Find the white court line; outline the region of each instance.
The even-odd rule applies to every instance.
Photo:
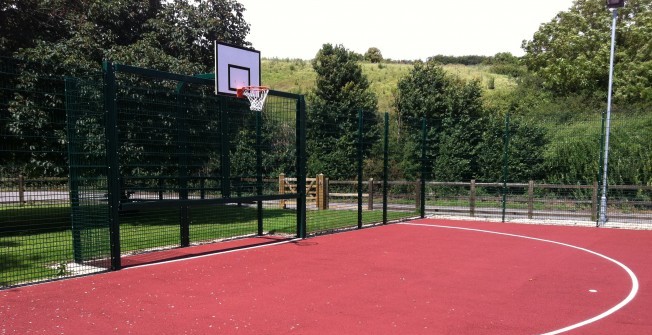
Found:
[[[301,240],[300,238],[295,238],[293,239],[280,241],[266,244],[235,248],[230,250],[222,251],[217,250],[206,254],[195,256],[184,257],[176,259],[166,261],[156,262],[148,264],[139,265],[126,267],[121,270],[122,271],[141,268],[173,263],[178,262],[182,262],[200,258],[211,257],[219,256],[219,255],[256,249],[267,247],[275,246],[283,244],[295,242]]]
[[[621,262],[599,253],[588,249],[560,242],[527,236],[479,229],[468,228],[430,224],[404,223],[397,223],[403,225],[420,226],[425,227],[438,228],[453,229],[478,232],[521,238],[560,245],[589,253],[607,260],[617,265],[627,272],[630,277],[632,284],[632,288],[628,296],[619,303],[606,311],[594,317],[578,323],[556,330],[545,333],[540,335],[554,335],[559,334],[582,327],[607,317],[622,308],[634,299],[639,289],[639,282],[634,272]]]

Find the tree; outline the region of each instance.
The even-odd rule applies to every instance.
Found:
[[[189,62],[202,64],[204,71],[212,71],[214,60],[213,44],[215,40],[239,46],[251,46],[245,39],[251,27],[245,21],[243,15],[245,8],[235,0],[212,0],[195,2],[188,0],[177,0],[165,5],[154,20],[147,23],[150,29],[148,38],[152,38],[152,43],[166,54]]]
[[[524,118],[511,117],[508,130],[505,124],[505,117],[500,114],[486,118],[481,142],[478,147],[478,171],[476,177],[479,181],[490,182],[502,181],[504,161],[503,163],[505,131],[508,131],[509,140],[508,155],[508,180],[512,182],[527,182],[531,180],[545,180],[544,152],[548,143],[544,127]]]
[[[356,166],[358,123],[358,113],[363,112],[364,126],[363,155],[368,155],[374,142],[378,139],[379,133],[377,127],[378,120],[377,113],[377,98],[369,89],[369,82],[363,74],[360,66],[355,59],[355,55],[341,45],[324,44],[317,54],[312,64],[317,76],[314,92],[309,96],[309,107],[307,115],[307,124],[308,170],[310,174],[323,173],[332,178],[351,178],[355,176]]]
[[[381,52],[378,48],[374,47],[370,47],[366,53],[364,55],[364,60],[373,63],[379,63],[383,61],[383,58]]]
[[[68,12],[78,10],[79,5],[75,2],[60,0],[49,1],[35,0],[0,0],[0,34],[0,54],[7,56],[12,54],[22,48],[32,48],[37,41],[52,41],[68,37],[70,34],[64,18]]]
[[[543,87],[558,96],[573,94],[588,94],[604,98],[607,90],[611,27],[611,16],[602,0],[576,0],[569,11],[559,13],[549,22],[541,26],[531,40],[523,42],[522,47],[526,53],[523,60],[528,69],[543,80]],[[631,102],[652,101],[652,41],[649,37],[652,33],[652,0],[629,0],[626,7],[619,9],[614,90],[614,97],[622,101]]]
[[[519,78],[527,73],[527,68],[521,64],[520,59],[508,52],[496,53],[489,63],[491,64],[491,71],[498,74],[502,74],[510,76],[515,78]]]
[[[213,41],[218,40],[240,46],[250,46],[246,39],[250,27],[243,18],[244,6],[233,0],[211,0],[196,2],[189,0],[163,1],[159,0],[113,1],[101,1],[81,2],[70,5],[68,1],[27,0],[23,1],[8,0],[0,4],[0,17],[9,22],[1,27],[0,50],[7,55],[15,54],[36,61],[50,61],[54,64],[62,63],[68,68],[75,66],[97,68],[104,58],[133,65],[154,67],[158,69],[187,73],[212,71],[213,63]]]
[[[21,148],[40,147],[44,150],[24,150],[31,156],[20,158],[20,162],[58,173],[65,173],[66,163],[47,158],[47,152],[58,152],[65,148],[65,132],[59,123],[66,118],[61,113],[64,109],[64,76],[97,78],[101,73],[101,64],[104,59],[126,64],[185,74],[213,72],[213,40],[219,40],[236,45],[247,46],[246,37],[250,29],[242,14],[245,7],[233,0],[209,0],[197,2],[191,0],[77,1],[55,0],[0,0],[0,55],[26,59],[30,65],[18,75],[11,78],[12,83],[23,87],[22,91],[6,98],[8,108],[0,109],[0,139],[17,141]],[[56,166],[47,166],[54,161]]]
[[[395,101],[402,130],[406,135],[401,138],[401,142],[405,147],[405,158],[412,160],[421,155],[417,152],[406,152],[415,149],[420,152],[422,145],[422,120],[425,120],[427,127],[426,158],[429,165],[428,172],[435,175],[437,179],[450,179],[464,180],[473,178],[477,165],[476,147],[480,141],[482,132],[482,118],[485,114],[481,98],[481,87],[477,81],[466,82],[448,75],[435,59],[426,62],[417,62],[409,75],[399,81],[397,96]],[[409,162],[403,162],[407,166],[414,166]]]

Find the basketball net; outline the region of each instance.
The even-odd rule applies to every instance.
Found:
[[[269,92],[269,88],[264,86],[248,86],[237,89],[237,96],[241,98],[246,96],[250,103],[250,109],[253,111],[262,111],[264,107],[265,100]]]

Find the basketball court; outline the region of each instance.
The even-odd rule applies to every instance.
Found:
[[[323,334],[362,333],[385,334],[652,334],[652,322],[648,312],[652,299],[650,284],[652,280],[652,232],[571,227],[424,219],[310,238],[263,243],[249,248],[229,248],[228,243],[221,246],[227,250],[185,259],[130,268],[120,271],[0,291],[1,334],[107,334],[207,334],[212,333],[275,334]]]
[[[126,99],[117,94],[116,73],[176,81],[176,98],[164,107],[153,94],[141,109],[168,107],[179,126],[169,130],[177,142],[155,143],[147,154],[164,162],[174,161],[168,174],[119,175],[119,171],[148,171],[141,161],[117,156],[117,148],[128,142],[108,132],[112,145],[105,188],[97,191],[97,180],[76,179],[71,187],[76,262],[103,262],[106,269],[123,270],[0,290],[0,335],[19,334],[514,334],[652,334],[649,306],[652,302],[652,231],[435,219],[399,220],[394,223],[306,238],[305,192],[287,194],[263,185],[270,177],[262,165],[264,114],[273,108],[288,115],[266,123],[296,125],[289,147],[297,151],[294,175],[305,177],[305,108],[303,97],[269,90],[261,84],[260,51],[216,43],[215,75],[183,76],[119,65],[106,65],[108,107],[115,115],[122,116],[118,103]],[[250,182],[248,194],[232,182],[230,161],[236,157],[234,129],[250,135],[254,173],[238,180]],[[216,95],[229,98],[211,101],[218,114],[195,120],[188,117],[197,101],[207,103],[203,94],[183,95],[189,84],[205,87],[214,81]],[[214,243],[191,243],[225,236],[215,229],[242,218],[245,211],[256,213],[257,225],[234,233],[241,238]],[[191,171],[195,157],[219,158],[220,175],[206,176],[194,186]],[[152,222],[170,216],[173,234],[163,236],[159,223],[141,224],[148,214]],[[191,225],[191,212],[196,218],[226,218],[222,224]],[[97,226],[87,227],[88,215],[101,206],[106,208]],[[72,170],[83,176],[95,176],[97,168],[82,162]],[[144,186],[130,194],[118,180],[140,181]],[[131,115],[130,124],[108,120],[123,129],[138,128],[139,115]],[[278,205],[289,199],[295,202],[295,209],[287,214]],[[125,250],[142,250],[147,247],[158,252],[127,254]],[[362,227],[362,201],[358,201],[358,228]],[[296,190],[306,189],[304,178],[297,178]],[[244,96],[252,113],[242,113]],[[134,194],[149,194],[141,199],[122,198]],[[267,94],[280,101],[265,105]],[[220,180],[220,188],[203,185]],[[138,211],[140,219],[124,215]],[[137,110],[125,109],[124,116]],[[106,191],[108,199],[97,197]]]

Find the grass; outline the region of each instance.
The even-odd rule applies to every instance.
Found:
[[[70,207],[24,207],[24,208],[1,209],[0,226],[2,233],[0,240],[0,287],[33,281],[56,278],[67,273],[65,264],[73,262],[73,239],[70,220]],[[121,251],[126,254],[147,250],[169,248],[178,246],[180,238],[179,219],[179,209],[161,210],[126,213],[120,217]],[[198,243],[220,239],[257,234],[257,215],[256,208],[247,206],[195,206],[190,209],[190,243]],[[312,232],[356,226],[357,222],[357,210],[328,210],[324,211],[308,211],[308,231]],[[296,211],[277,208],[264,208],[264,231],[294,235],[296,231]],[[105,227],[83,232],[89,236],[103,237],[104,241],[93,241],[100,245],[108,246],[108,229]],[[382,211],[365,211],[363,215],[363,224],[382,221]],[[414,213],[388,212],[388,219],[392,220],[415,215]],[[100,251],[99,253],[108,256],[109,250]]]
[[[298,94],[306,94],[314,89],[316,76],[310,61],[298,59],[262,59],[262,80],[264,84],[276,90],[285,91]],[[484,103],[487,107],[503,109],[509,100],[505,98],[515,89],[516,83],[512,78],[490,72],[490,67],[482,65],[473,66],[455,65],[443,65],[444,70],[450,74],[467,81],[478,80],[484,92],[483,97]],[[375,63],[361,62],[360,65],[370,84],[370,88],[378,98],[378,111],[383,112],[395,112],[394,101],[399,80],[409,74],[413,67],[411,64]],[[492,80],[494,89],[490,89]]]

